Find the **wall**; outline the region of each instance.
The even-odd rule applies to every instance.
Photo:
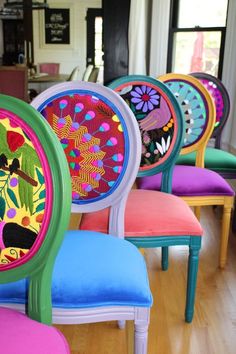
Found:
[[[72,0],[68,1],[62,0],[48,0],[49,7],[66,8],[71,7],[70,15],[71,19],[71,45],[65,45],[56,44],[52,45],[44,45],[43,18],[43,10],[33,10],[33,26],[34,48],[34,53],[35,63],[44,62],[60,62],[60,72],[69,74],[75,66],[79,65],[80,69],[79,74],[81,78],[86,66],[86,16],[87,8],[101,8],[101,0]],[[3,53],[2,38],[2,22],[0,19],[0,56],[1,58]],[[0,0],[0,5],[1,7],[6,0]]]

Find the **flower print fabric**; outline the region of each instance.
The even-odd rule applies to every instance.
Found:
[[[141,110],[146,113],[148,110],[152,110],[153,108],[159,104],[159,100],[160,96],[156,93],[158,92],[152,88],[148,86],[142,85],[141,87],[137,86],[135,87],[133,91],[131,91],[131,97],[132,95],[131,102],[135,104],[136,104],[136,108],[137,110]]]

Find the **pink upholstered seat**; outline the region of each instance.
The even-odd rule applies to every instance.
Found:
[[[0,308],[0,345],[1,349],[0,352],[7,354],[69,354],[70,352],[68,344],[61,333],[55,328],[38,322],[31,319],[25,315],[12,309]]]
[[[150,237],[178,235],[201,235],[203,231],[193,212],[183,200],[173,195],[161,192],[156,192],[145,190],[132,190],[129,195],[126,206],[125,217],[125,237]],[[109,209],[104,209],[100,211],[83,215],[80,227],[83,230],[91,230],[95,229],[99,232],[108,233],[108,221]]]

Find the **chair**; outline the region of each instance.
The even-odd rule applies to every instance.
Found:
[[[39,63],[39,72],[42,73],[46,73],[50,75],[58,75],[59,73],[60,67],[60,63]]]
[[[79,68],[79,66],[76,66],[72,71],[67,81],[74,81],[78,80]]]
[[[0,93],[18,98],[26,102],[30,101],[29,100],[28,95],[28,74],[27,67],[9,66],[0,66]]]
[[[214,129],[211,137],[214,142],[214,146],[212,147],[207,146],[204,159],[204,163],[205,167],[218,173],[225,179],[236,179],[236,157],[235,155],[221,149],[221,137],[223,129],[227,121],[229,115],[230,109],[230,99],[227,91],[225,87],[221,81],[217,78],[213,76],[206,73],[197,72],[190,74],[200,80],[201,83],[205,86],[212,96],[215,104],[216,112],[216,121]],[[177,164],[188,165],[194,165],[195,163],[196,153],[190,153],[192,154],[182,155],[178,157]],[[232,225],[233,231],[236,232],[236,208],[234,205],[234,213]]]
[[[99,69],[98,67],[94,67],[92,70],[92,71],[88,79],[88,82],[97,82],[97,80],[99,73]]]
[[[223,211],[219,265],[222,269],[225,266],[227,257],[227,248],[229,233],[231,211],[234,197],[234,191],[230,186],[218,173],[204,168],[204,155],[206,146],[214,128],[215,120],[215,108],[214,103],[209,93],[203,85],[195,78],[189,75],[173,74],[167,74],[159,77],[175,95],[182,109],[185,116],[186,126],[184,145],[180,154],[186,154],[196,151],[196,165],[192,166],[176,165],[173,172],[172,193],[183,198],[189,205],[195,207],[195,213],[200,220],[200,207],[210,205],[223,205]],[[151,190],[159,190],[161,185],[161,178],[159,174],[149,177],[145,177],[139,180],[139,188]]]
[[[83,75],[82,80],[82,81],[86,81],[87,82],[91,74],[93,69],[93,65],[91,64],[89,64],[86,69]]]
[[[162,267],[165,271],[168,267],[168,261],[165,254],[168,250],[167,246],[180,245],[187,245],[190,251],[189,256],[188,275],[185,317],[186,322],[191,322],[193,317],[195,293],[198,265],[198,255],[201,243],[202,228],[187,204],[181,199],[169,194],[171,187],[171,172],[179,150],[182,144],[183,124],[183,119],[181,111],[173,95],[163,83],[149,77],[132,75],[123,77],[111,83],[110,87],[119,93],[134,113],[138,121],[142,136],[142,152],[141,163],[138,176],[151,175],[158,172],[163,171],[162,192],[145,191],[133,189],[129,194],[125,211],[125,238],[138,247],[147,248],[162,247],[163,252]],[[108,232],[108,209],[91,214],[83,214],[80,226],[81,230],[93,229],[102,232]]]
[[[214,101],[216,113],[216,120],[213,132],[211,138],[214,143],[214,147],[206,147],[204,159],[204,166],[217,172],[226,178],[231,177],[231,172],[236,169],[236,157],[228,152],[221,150],[221,137],[223,129],[227,121],[229,115],[230,107],[230,101],[229,96],[225,87],[220,80],[213,76],[206,73],[192,73],[191,75],[197,78],[204,85],[211,95]],[[196,153],[194,151],[193,153],[179,156],[177,163],[178,164],[190,165],[195,166]],[[233,178],[236,177],[235,173]]]
[[[56,85],[37,96],[32,105],[39,110],[55,131],[63,147],[68,160],[72,181],[73,212],[93,212],[110,206],[110,226],[109,233],[115,236],[109,236],[92,231],[80,231],[76,230],[67,232],[54,268],[52,287],[53,319],[55,323],[69,324],[95,322],[111,320],[135,320],[135,354],[146,354],[149,313],[152,300],[145,263],[143,258],[135,246],[122,239],[124,230],[123,214],[127,195],[135,179],[141,154],[141,143],[137,123],[132,113],[120,97],[110,89],[93,83],[77,82],[67,82]],[[15,285],[13,290],[8,290],[8,301],[14,302],[16,291],[20,293],[18,302],[25,303],[25,283],[22,287]]]
[[[52,353],[69,354],[69,347],[61,333],[51,326],[51,277],[55,259],[69,221],[71,200],[70,195],[70,182],[68,167],[63,151],[55,136],[46,122],[42,120],[41,115],[27,104],[15,98],[0,94],[0,132],[1,136],[0,149],[0,185],[1,189],[0,204],[0,285],[0,297],[5,291],[7,286],[11,287],[12,282],[22,283],[23,278],[28,277],[29,286],[28,297],[28,316],[9,308],[0,307],[0,338],[2,351],[7,354],[15,353],[20,354],[41,354]],[[63,211],[60,205],[63,199]]]

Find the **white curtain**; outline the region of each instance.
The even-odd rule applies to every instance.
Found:
[[[129,30],[128,36],[129,50],[129,74],[140,74],[147,75],[147,63],[146,59],[147,43],[147,16],[149,1],[141,0],[131,0],[130,7]]]
[[[128,43],[129,41],[129,74],[146,74],[155,77],[166,72],[166,64],[168,40],[169,12],[170,0],[131,0],[130,11]]]

